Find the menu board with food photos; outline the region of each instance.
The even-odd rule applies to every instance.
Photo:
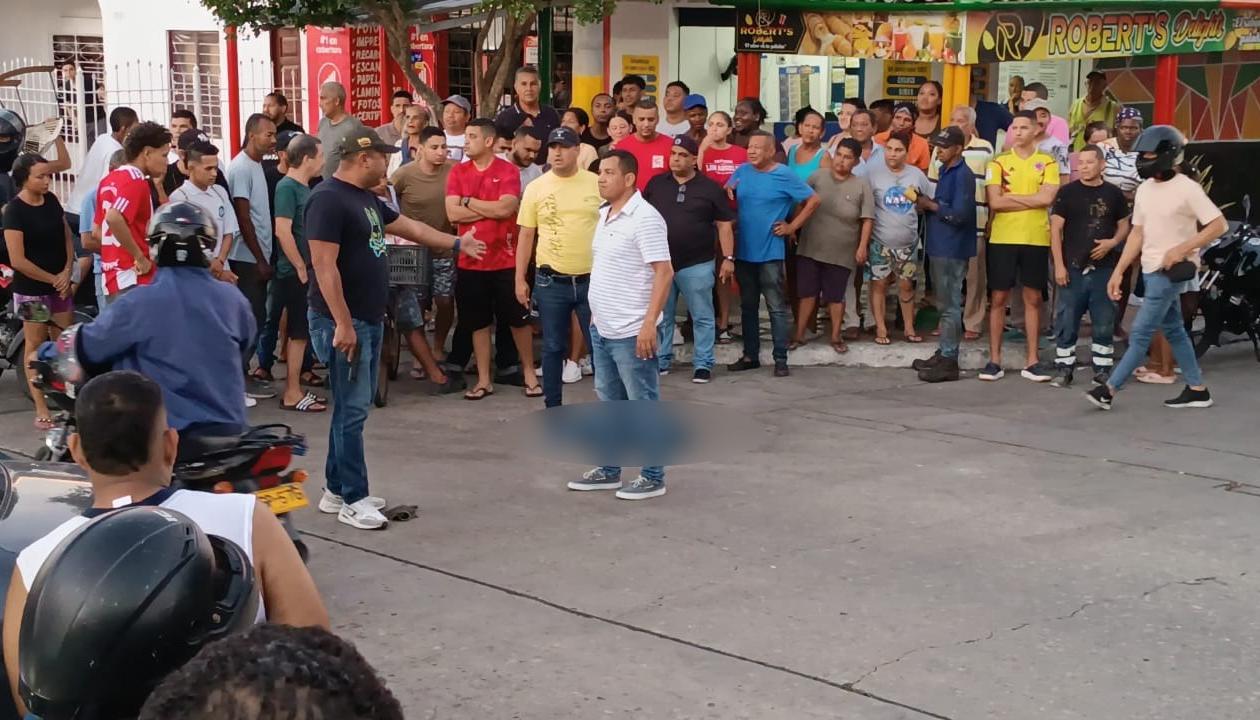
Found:
[[[737,32],[737,51],[750,51],[911,61],[958,63],[963,46],[962,15],[937,13],[927,14],[856,12],[837,12],[829,13],[768,10],[740,11]]]

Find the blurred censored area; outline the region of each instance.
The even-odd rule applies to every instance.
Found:
[[[627,400],[568,405],[538,411],[512,421],[508,426],[511,440],[518,450],[541,458],[604,466],[671,466],[719,460],[728,461],[735,454],[756,450],[771,439],[767,429],[755,420],[719,406],[672,402]]]

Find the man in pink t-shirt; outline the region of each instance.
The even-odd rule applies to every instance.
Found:
[[[635,108],[633,114],[635,134],[622,140],[617,147],[631,153],[637,161],[639,170],[636,179],[637,188],[641,193],[653,177],[669,172],[669,158],[673,144],[671,138],[657,132],[658,110],[653,101],[644,99]]]

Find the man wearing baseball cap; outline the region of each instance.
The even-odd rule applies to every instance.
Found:
[[[1070,174],[1070,166],[1068,145],[1050,133],[1049,129],[1053,116],[1048,101],[1038,98],[1034,98],[1025,102],[1023,106],[1024,111],[1029,111],[1035,114],[1038,131],[1036,138],[1036,142],[1038,149],[1054,158],[1058,165],[1061,176],[1061,184],[1066,184],[1067,178]]]
[[[669,373],[672,363],[676,305],[679,294],[683,295],[692,318],[694,333],[693,382],[702,384],[710,381],[715,359],[716,326],[713,302],[715,279],[715,247],[721,246],[720,275],[723,283],[729,283],[734,273],[734,211],[724,189],[705,174],[697,172],[698,143],[687,134],[674,138],[669,158],[670,172],[658,175],[648,182],[643,196],[665,220],[674,275],[666,300],[662,321],[658,327],[658,364],[661,375]]]
[[[707,122],[708,114],[707,102],[703,95],[697,94],[690,94],[685,98],[683,105],[690,128],[687,134],[698,144],[704,140],[706,133],[705,127]]]
[[[163,190],[168,197],[178,188],[182,186],[188,178],[187,168],[185,164],[186,151],[191,147],[198,146],[204,154],[207,147],[214,148],[209,137],[204,131],[197,129],[189,129],[180,134],[176,140],[176,154],[178,158],[175,162],[169,164],[163,180]],[[228,188],[227,178],[219,168],[213,181],[227,192]],[[217,154],[217,148],[213,151]]]
[[[927,382],[957,381],[959,376],[958,355],[962,332],[963,285],[967,274],[969,260],[976,254],[976,177],[963,159],[966,137],[959,127],[946,126],[932,137],[931,144],[935,147],[940,169],[934,199],[922,193],[915,202],[927,215],[926,251],[929,258],[929,266],[940,312],[940,339],[937,353],[927,361],[913,363],[920,379]]]
[[[448,151],[448,159],[454,162],[463,162],[465,158],[465,130],[471,117],[472,111],[471,103],[465,98],[457,94],[448,97],[442,103],[442,126],[446,136]]]
[[[459,238],[397,213],[372,191],[386,177],[387,155],[399,150],[362,125],[348,130],[339,142],[337,170],[311,192],[307,202],[304,231],[309,244],[314,273],[309,290],[309,329],[313,351],[327,366],[333,406],[325,471],[326,487],[318,506],[321,512],[338,514],[338,521],[359,529],[383,529],[388,521],[380,511],[385,505],[384,499],[370,496],[362,430],[372,403],[382,341],[382,323],[389,297],[389,267],[386,248],[386,233],[433,248],[453,250],[480,259],[486,246],[471,233]]]
[[[517,220],[519,229],[517,241],[515,291],[520,304],[529,308],[531,297],[537,307],[543,334],[542,360],[544,403],[547,408],[562,405],[562,374],[569,351],[571,316],[575,312],[589,348],[591,315],[588,294],[592,260],[592,243],[602,202],[596,175],[578,165],[580,138],[570,127],[557,127],[547,135],[546,161],[551,168],[524,189]],[[530,261],[536,247],[536,271],[532,289],[529,281]]]
[[[1105,74],[1097,69],[1086,74],[1087,88],[1086,95],[1076,100],[1070,108],[1068,122],[1072,150],[1078,152],[1086,145],[1085,128],[1091,123],[1097,121],[1104,122],[1110,129],[1115,123],[1121,105],[1115,100],[1106,96],[1107,79]]]

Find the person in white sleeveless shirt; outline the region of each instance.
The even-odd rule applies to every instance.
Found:
[[[69,438],[69,447],[76,462],[87,471],[93,489],[93,505],[79,517],[72,518],[19,553],[6,600],[3,625],[3,651],[11,689],[17,700],[18,636],[28,589],[48,557],[62,540],[91,519],[113,509],[135,505],[158,506],[182,512],[208,534],[222,537],[242,547],[254,566],[260,597],[258,621],[329,628],[329,617],[316,586],[283,527],[267,507],[251,495],[207,493],[169,488],[178,446],[178,434],[168,426],[160,387],[138,372],[109,372],[90,380],[80,391],[76,405],[78,432]]]

